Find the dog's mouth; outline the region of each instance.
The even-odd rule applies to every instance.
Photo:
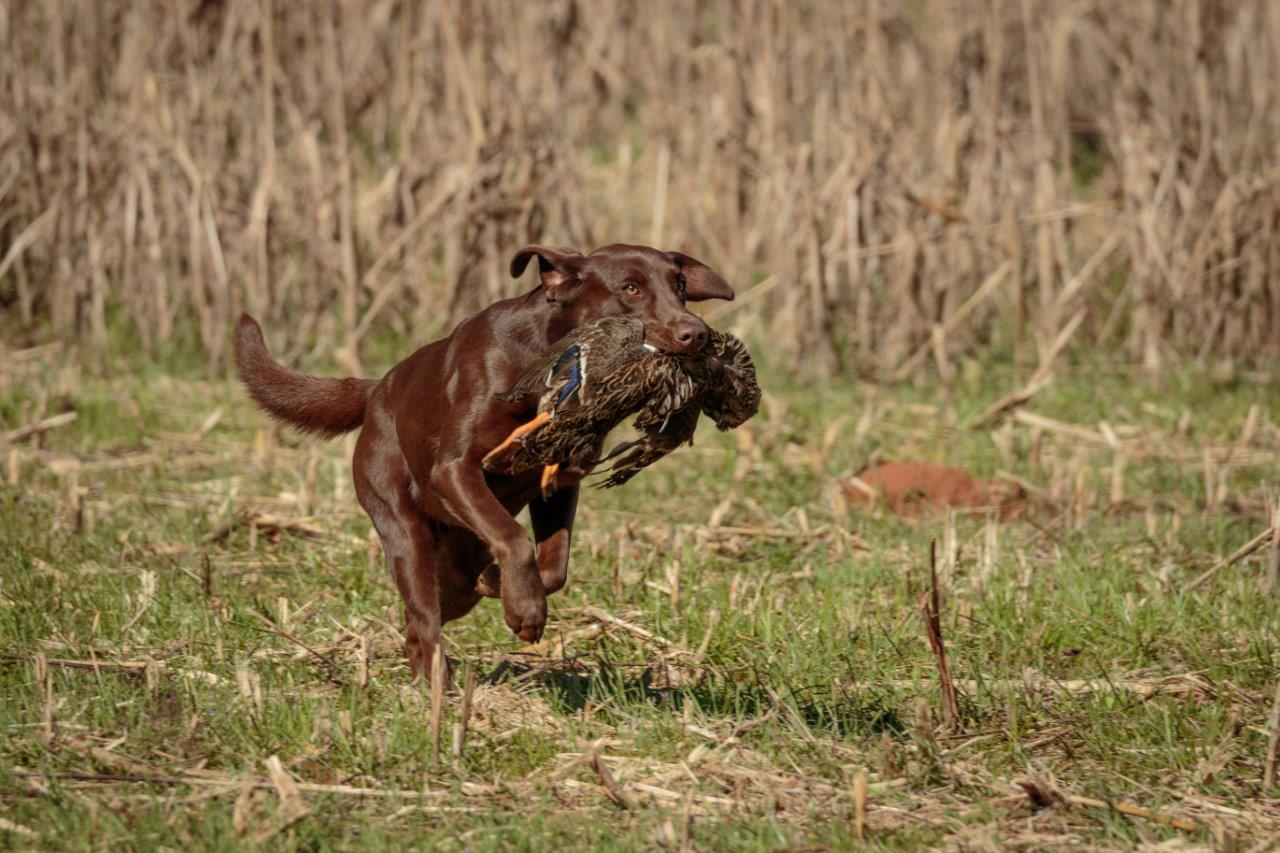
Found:
[[[645,341],[641,344],[648,353],[660,354],[684,362],[697,358],[702,350],[695,350],[691,351],[678,345],[665,345],[661,343],[655,344]]]
[[[662,334],[660,330],[652,332],[646,328],[643,334],[642,348],[648,353],[660,354],[672,357],[679,357],[679,346],[666,335]]]
[[[649,353],[661,354],[680,359],[686,358],[694,354],[699,347],[690,348],[689,344],[678,341],[676,337],[676,332],[663,327],[653,329],[643,328],[642,346]]]
[[[646,341],[641,345],[649,353],[660,354],[671,358],[680,359],[686,358],[687,354],[681,353],[679,349],[675,347],[670,347],[658,344],[653,344]]]

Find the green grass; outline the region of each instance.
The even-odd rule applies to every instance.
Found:
[[[765,411],[739,435],[704,428],[695,444],[618,490],[588,492],[580,517],[569,587],[551,600],[550,637],[569,635],[563,659],[520,659],[493,600],[447,629],[450,655],[478,673],[477,708],[464,755],[433,760],[429,694],[411,681],[397,644],[398,596],[368,544],[370,524],[352,498],[344,442],[317,445],[270,426],[233,383],[146,370],[130,375],[35,360],[5,367],[0,426],[7,430],[69,405],[79,419],[19,448],[20,485],[0,490],[0,810],[17,828],[0,829],[0,845],[51,848],[154,847],[604,848],[852,846],[850,787],[859,768],[870,771],[869,843],[883,845],[1127,846],[1171,838],[1256,840],[1280,833],[1279,789],[1261,790],[1270,703],[1280,665],[1278,590],[1265,590],[1264,553],[1228,568],[1199,592],[1183,591],[1191,578],[1265,528],[1264,495],[1280,457],[1275,384],[1218,384],[1191,372],[1152,382],[1127,372],[1074,367],[1026,407],[1040,415],[1093,428],[1104,419],[1127,444],[1123,504],[1108,508],[1113,450],[1020,425],[975,431],[966,424],[1016,384],[1004,366],[968,364],[954,386],[802,385],[768,377]],[[1040,486],[1082,487],[1081,509],[998,523],[977,515],[904,520],[837,501],[835,479],[876,456],[942,461],[990,478],[1003,469]],[[957,546],[944,565],[943,631],[962,699],[959,731],[940,731],[937,674],[918,610],[931,535]],[[1194,832],[1100,808],[1033,808],[1011,783],[1032,773],[1073,794],[1138,805],[1198,823]],[[287,826],[265,762],[275,754],[299,783],[385,789],[389,797],[303,789],[308,814]],[[234,525],[220,540],[209,534],[249,511],[308,520],[317,537]],[[1206,502],[1203,449],[1234,447],[1224,502]],[[676,653],[618,628],[584,636],[596,606],[681,647]],[[632,808],[615,806],[589,763],[569,764],[596,743]],[[1239,441],[1251,405],[1260,409],[1250,447]],[[359,686],[361,642],[369,643],[368,685]],[[68,507],[71,488],[82,490],[79,525]],[[446,745],[460,700],[446,699]],[[196,431],[218,408],[222,417],[205,435]]]

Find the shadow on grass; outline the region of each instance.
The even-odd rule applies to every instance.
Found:
[[[689,669],[641,663],[620,663],[602,659],[569,658],[529,665],[504,658],[483,680],[487,684],[507,683],[532,685],[569,713],[580,711],[590,702],[621,706],[644,704],[682,712],[688,702],[705,715],[740,720],[757,718],[786,704],[811,728],[848,736],[866,736],[886,731],[896,736],[907,729],[896,711],[870,690],[858,693],[847,691],[832,696],[829,687],[820,688],[803,685],[771,685],[762,680],[759,673],[741,673],[731,677],[709,670],[695,671],[691,678]]]

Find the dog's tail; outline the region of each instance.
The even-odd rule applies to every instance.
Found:
[[[321,378],[290,371],[274,359],[267,348],[259,324],[249,314],[242,314],[236,331],[235,354],[239,376],[258,405],[272,416],[300,430],[326,437],[333,437],[357,428],[362,424],[370,395],[377,382],[370,380],[351,378]]]

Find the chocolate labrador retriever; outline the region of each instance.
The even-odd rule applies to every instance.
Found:
[[[513,477],[484,473],[481,458],[533,414],[530,404],[506,403],[497,398],[540,353],[574,327],[606,316],[631,316],[643,321],[647,343],[673,353],[690,353],[703,344],[708,326],[686,308],[686,302],[735,296],[728,283],[706,265],[682,253],[616,243],[586,254],[534,245],[521,248],[512,259],[510,273],[517,278],[536,257],[541,284],[527,294],[499,302],[462,321],[447,337],[422,347],[391,369],[380,381],[306,376],[283,368],[267,351],[258,322],[243,314],[236,333],[236,361],[240,376],[259,407],[286,423],[317,435],[334,436],[362,426],[352,462],[356,493],[379,534],[387,561],[405,603],[407,656],[415,673],[428,678],[443,624],[469,612],[483,595],[501,596],[506,624],[526,643],[540,639],[546,622],[546,596],[564,586],[582,471],[564,470],[558,475],[558,490],[543,499],[537,470]],[[534,542],[514,517],[528,505]]]

